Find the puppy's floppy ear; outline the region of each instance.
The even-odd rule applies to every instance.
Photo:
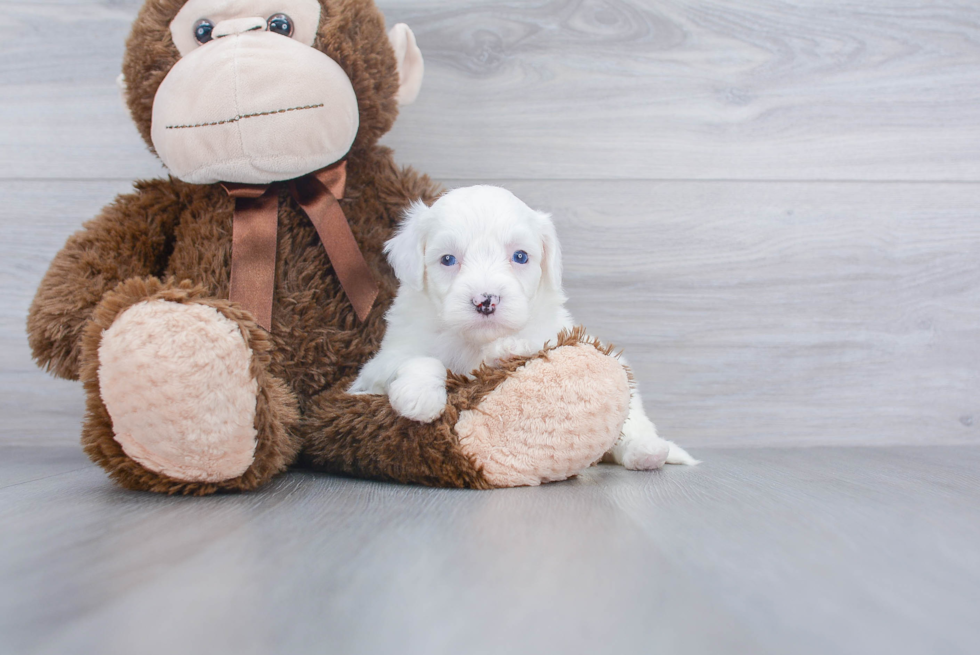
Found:
[[[398,279],[401,283],[415,290],[422,290],[424,280],[424,236],[420,226],[422,218],[430,209],[420,201],[414,201],[407,210],[404,217],[395,234],[385,245],[384,252]]]
[[[560,245],[557,236],[556,230],[549,214],[542,212],[536,212],[539,228],[542,236],[543,248],[543,260],[542,267],[544,275],[550,282],[554,289],[558,290],[562,289],[562,258]]]

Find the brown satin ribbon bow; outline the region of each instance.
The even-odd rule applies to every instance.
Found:
[[[278,213],[278,183],[260,185],[223,183],[226,193],[235,200],[230,291],[230,300],[239,303],[255,317],[257,324],[271,331],[277,245]],[[286,183],[292,196],[305,212],[315,227],[339,281],[360,319],[365,321],[380,290],[357,244],[339,202],[343,198],[346,182],[346,160],[337,163]]]

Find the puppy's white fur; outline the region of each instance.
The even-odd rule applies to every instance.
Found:
[[[549,215],[533,210],[508,191],[490,185],[457,189],[443,196],[430,208],[420,202],[411,205],[396,235],[386,244],[386,253],[401,286],[386,319],[388,327],[378,354],[364,366],[349,392],[387,394],[392,407],[402,416],[429,423],[442,415],[446,405],[446,369],[468,375],[483,362],[493,364],[513,355],[530,355],[575,323],[564,306],[566,299],[561,283],[562,268],[560,247]],[[665,463],[697,464],[692,457],[676,445],[660,438],[644,411],[640,397],[634,392],[621,438],[603,459],[634,469],[656,469]]]

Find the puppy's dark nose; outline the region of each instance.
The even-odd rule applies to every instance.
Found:
[[[477,312],[483,315],[488,316],[494,313],[496,308],[496,305],[499,301],[499,296],[491,294],[483,294],[478,298],[473,298],[471,300]]]

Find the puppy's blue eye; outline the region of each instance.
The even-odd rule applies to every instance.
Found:
[[[445,255],[441,257],[440,263],[444,266],[455,266],[457,259],[452,255]]]
[[[519,264],[524,264],[528,263],[529,259],[528,255],[524,250],[519,250],[514,253],[512,259],[515,262]]]

